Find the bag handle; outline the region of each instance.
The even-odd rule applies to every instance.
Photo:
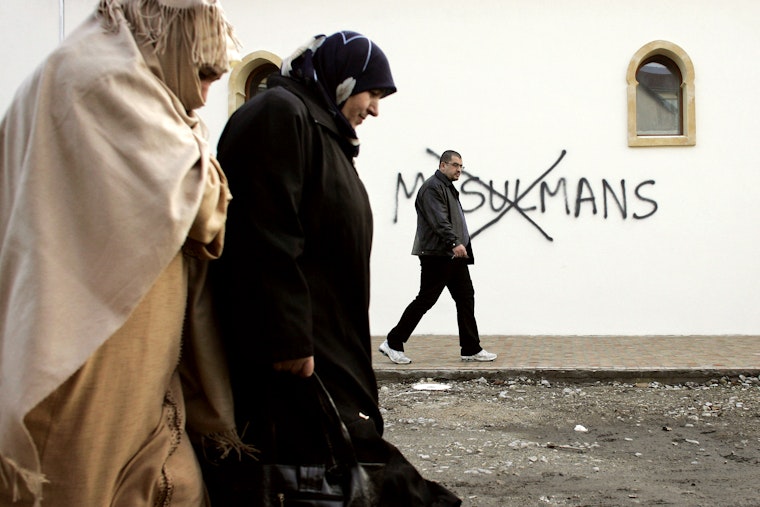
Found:
[[[330,394],[323,382],[315,371],[311,377],[316,385],[316,390],[324,418],[327,443],[332,459],[335,464],[341,464],[354,465],[358,463],[352,441],[350,435]],[[334,459],[339,455],[343,458],[340,460]]]

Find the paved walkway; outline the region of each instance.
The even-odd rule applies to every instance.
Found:
[[[486,350],[499,354],[495,361],[486,363],[464,362],[460,360],[457,336],[416,335],[405,346],[405,354],[413,360],[410,365],[395,365],[377,350],[384,337],[373,337],[373,363],[378,378],[393,380],[423,378],[428,377],[454,379],[460,378],[528,376],[550,380],[587,381],[606,380],[682,382],[737,375],[760,376],[760,336],[493,336],[481,336],[481,344]]]

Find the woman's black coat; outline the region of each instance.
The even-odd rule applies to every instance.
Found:
[[[220,138],[217,156],[228,178],[233,198],[229,206],[224,253],[209,266],[217,313],[229,359],[237,424],[244,440],[262,451],[260,459],[302,463],[319,461],[326,450],[312,383],[287,373],[274,373],[272,363],[314,355],[316,370],[332,396],[352,438],[360,461],[387,464],[383,505],[458,505],[459,501],[444,488],[423,479],[395,447],[382,439],[383,422],[378,405],[377,386],[372,364],[369,324],[370,253],[372,240],[372,216],[368,196],[348,153],[353,152],[319,98],[297,81],[271,75],[268,90],[251,99],[232,115]],[[237,473],[224,473],[216,495],[227,493]],[[246,504],[239,498],[222,498],[220,505]]]

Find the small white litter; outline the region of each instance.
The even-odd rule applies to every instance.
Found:
[[[446,390],[450,389],[451,385],[447,384],[435,383],[425,383],[421,382],[413,385],[412,388],[418,390],[424,390],[435,391]]]
[[[587,428],[582,425],[579,424],[575,426],[574,430],[577,432],[587,432],[588,430]]]

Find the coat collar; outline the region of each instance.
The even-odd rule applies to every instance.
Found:
[[[459,192],[456,188],[453,183],[444,173],[437,169],[434,176],[441,181],[448,187],[453,191],[454,195],[458,197]]]
[[[315,123],[329,130],[335,138],[348,158],[351,159],[356,155],[357,147],[352,144],[349,139],[342,135],[333,114],[325,107],[322,100],[312,89],[300,82],[289,78],[277,75],[273,75],[268,79],[269,87],[282,87],[294,94],[304,103]]]

